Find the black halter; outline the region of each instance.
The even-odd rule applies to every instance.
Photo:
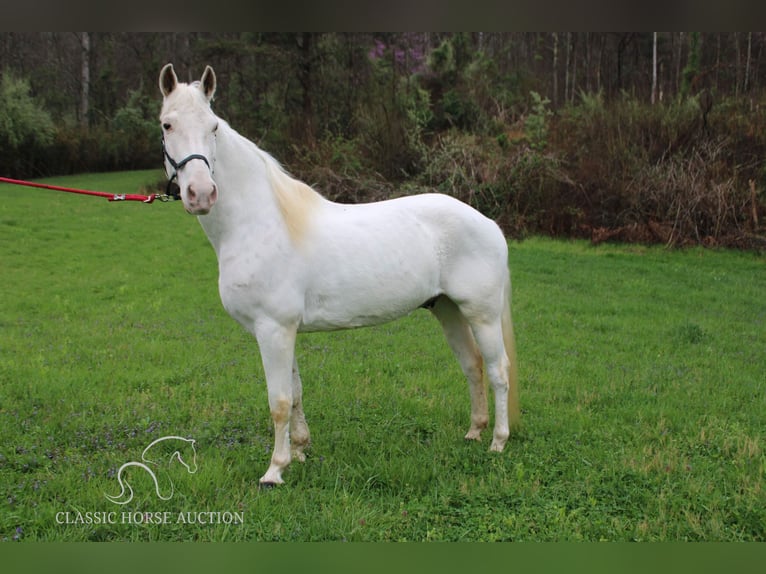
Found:
[[[196,159],[203,160],[209,169],[212,169],[208,160],[204,155],[198,154],[191,154],[177,163],[168,153],[166,149],[164,137],[162,139],[162,147],[164,158],[166,158],[175,171],[169,177],[166,189],[166,195],[176,200],[180,198],[180,187],[173,182],[177,177],[179,171],[190,161]]]

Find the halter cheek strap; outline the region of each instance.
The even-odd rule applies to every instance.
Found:
[[[166,189],[166,195],[170,196],[176,199],[180,199],[180,189],[176,183],[175,186],[176,189],[172,189],[175,179],[177,179],[178,172],[190,161],[196,159],[204,161],[210,171],[212,169],[208,160],[204,155],[198,154],[192,154],[177,162],[169,155],[166,149],[164,137],[162,139],[162,146],[163,154],[173,168],[175,172],[169,177]]]

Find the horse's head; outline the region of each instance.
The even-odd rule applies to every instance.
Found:
[[[167,63],[160,72],[159,85],[164,98],[160,118],[162,130],[166,172],[170,178],[176,177],[185,209],[193,215],[205,215],[211,210],[217,199],[218,190],[212,176],[215,159],[215,134],[218,127],[218,119],[211,109],[210,102],[216,89],[216,78],[212,68],[207,66],[200,81],[189,84],[179,82],[172,65]]]

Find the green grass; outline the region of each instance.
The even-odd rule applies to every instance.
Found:
[[[272,439],[265,384],[255,341],[227,316],[218,299],[216,259],[198,223],[177,204],[112,204],[100,199],[2,185],[0,189],[0,437],[0,540],[352,540],[766,540],[766,444],[766,258],[751,253],[616,246],[534,239],[510,245],[524,427],[500,455],[488,452],[489,434],[481,444],[463,442],[469,415],[467,388],[436,323],[425,310],[379,328],[302,336],[298,342],[307,416],[314,440],[306,464],[292,463],[284,487],[261,491],[256,483],[268,465]],[[196,438],[199,469],[193,476],[177,464],[165,470],[176,486],[172,500],[159,501],[145,475],[130,474],[137,496],[123,509],[104,497],[119,490],[114,472],[125,462],[136,460],[151,441],[167,434]],[[155,171],[60,178],[57,183],[128,194],[159,176]],[[178,524],[178,512],[242,512],[243,524]],[[58,524],[60,513],[117,512],[117,524]],[[169,512],[173,520],[165,524],[122,524],[121,512]]]

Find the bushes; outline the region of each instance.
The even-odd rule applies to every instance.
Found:
[[[463,37],[455,37],[433,52],[427,66],[413,55],[411,74],[402,74],[395,53],[372,59],[363,87],[345,102],[348,112],[299,139],[290,136],[291,119],[277,96],[269,106],[263,100],[255,113],[243,106],[234,114],[271,122],[263,147],[273,152],[297,174],[334,200],[358,202],[435,189],[458,197],[499,221],[511,236],[537,233],[672,244],[766,245],[762,223],[766,217],[762,190],[766,176],[766,106],[756,98],[717,100],[710,109],[711,96],[678,98],[650,105],[627,93],[608,101],[602,93],[581,93],[578,101],[552,113],[549,101],[521,77],[500,78],[493,61],[467,49]],[[28,83],[5,76],[0,87],[0,165],[3,175],[36,176],[76,172],[160,167],[161,161],[156,97],[133,92],[125,105],[86,130],[69,117],[53,121],[31,95]],[[239,97],[241,89],[236,81],[229,88]]]
[[[35,169],[45,154],[46,149],[53,142],[55,130],[51,117],[35,100],[30,94],[29,81],[14,78],[11,74],[4,74],[0,83],[0,148],[3,152],[0,156],[0,168],[12,176],[18,176]]]
[[[533,234],[589,238],[596,242],[611,240],[679,245],[696,244],[763,248],[763,195],[759,192],[766,174],[766,134],[759,126],[766,125],[759,108],[749,109],[734,101],[721,102],[711,113],[706,124],[695,98],[650,106],[628,95],[606,103],[601,94],[581,95],[580,102],[552,116],[545,98],[531,93],[527,113],[496,136],[452,128],[429,135],[424,128],[401,130],[402,153],[408,150],[417,161],[404,162],[412,171],[408,178],[396,173],[396,186],[391,185],[393,173],[380,174],[376,160],[397,161],[381,148],[368,145],[377,139],[394,143],[391,134],[380,132],[391,118],[360,123],[357,139],[329,139],[319,143],[311,157],[302,156],[303,174],[336,200],[366,201],[403,193],[434,190],[453,195],[498,221],[509,235],[518,237]]]
[[[103,119],[100,124],[87,129],[73,122],[64,121],[55,125],[48,113],[39,106],[29,94],[28,82],[13,79],[5,74],[0,85],[0,149],[5,150],[0,159],[0,168],[4,174],[10,174],[16,177],[33,177],[82,172],[123,170],[159,167],[161,158],[160,133],[156,121],[145,118],[157,116],[156,105],[136,92],[131,93],[126,105],[118,110],[112,118]]]
[[[588,214],[583,228],[597,241],[612,238],[629,241],[657,241],[673,245],[694,243],[736,245],[747,245],[749,236],[759,231],[751,213],[762,208],[754,204],[749,181],[762,179],[766,145],[764,134],[753,137],[739,126],[731,129],[726,126],[739,112],[733,112],[731,103],[722,103],[729,111],[719,117],[712,114],[708,126],[695,97],[651,106],[624,94],[619,100],[607,105],[599,98],[583,97],[583,105],[567,109],[558,121],[555,148],[567,165],[570,177],[582,187],[585,202],[579,206]],[[748,140],[748,152],[743,154],[742,137]]]
[[[509,234],[517,236],[533,233],[588,237],[597,242],[612,239],[624,241],[659,242],[671,245],[701,244],[746,247],[766,247],[760,226],[764,209],[762,196],[758,191],[766,173],[766,135],[760,128],[764,118],[756,117],[745,123],[744,111],[732,102],[723,102],[718,113],[711,113],[707,126],[695,98],[651,106],[627,95],[607,104],[600,94],[582,95],[581,102],[551,117],[544,98],[532,93],[530,110],[526,117],[495,138],[453,130],[440,134],[428,149],[418,181],[421,185],[454,195],[499,221]]]
[[[453,131],[442,135],[429,151],[425,168],[419,180],[422,185],[455,196],[498,221],[508,233],[517,236],[540,232],[557,235],[569,235],[577,225],[578,211],[568,204],[568,190],[575,188],[556,156],[534,149],[523,139],[514,144],[500,143],[494,138]]]
[[[622,215],[623,220],[616,225],[639,223],[653,224],[653,232],[659,240],[669,244],[696,242],[719,242],[727,235],[741,231],[745,222],[741,216],[747,213],[746,208],[747,196],[738,192],[734,173],[728,170],[725,156],[729,143],[725,138],[720,140],[703,140],[686,153],[672,154],[653,164],[648,164],[634,174],[625,190],[630,211]]]

